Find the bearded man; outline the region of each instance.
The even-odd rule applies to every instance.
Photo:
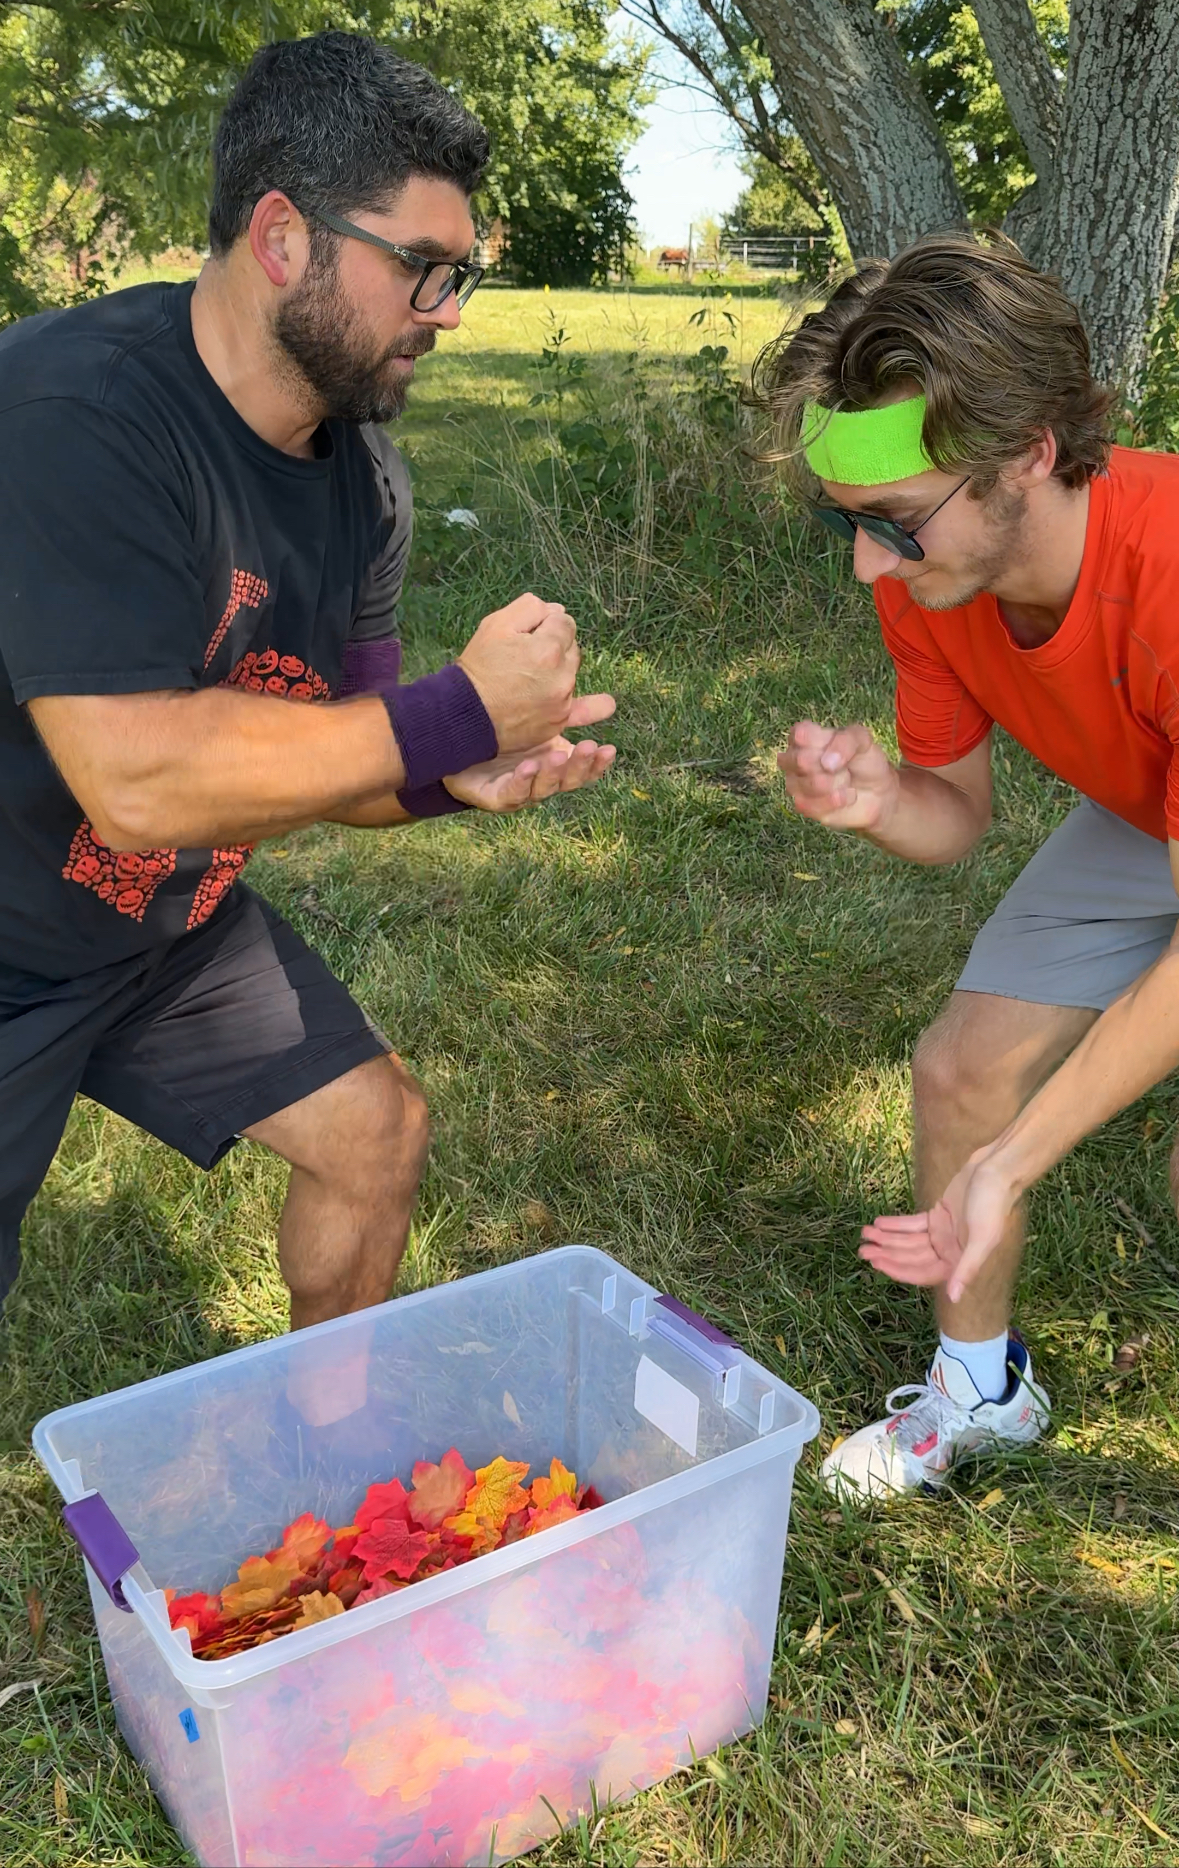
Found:
[[[897,765],[863,725],[796,724],[778,761],[800,814],[914,862],[948,865],[966,856],[991,822],[991,731],[996,722],[1083,795],[982,928],[947,1006],[917,1044],[912,1063],[918,1214],[879,1219],[865,1229],[861,1256],[888,1276],[934,1289],[941,1340],[924,1381],[889,1398],[886,1417],[851,1434],[825,1461],[829,1485],[880,1494],[940,1484],[957,1456],[975,1447],[1035,1440],[1049,1413],[1025,1346],[1009,1329],[1026,1191],[1078,1142],[1179,1064],[1179,632],[1174,599],[1179,570],[1179,459],[1108,445],[1109,394],[1093,380],[1082,321],[1055,281],[1032,269],[1010,243],[939,235],[855,274],[762,361],[759,380],[786,454],[806,459],[819,520],[854,544],[855,575],[872,586],[886,646],[896,669]]]
[[[295,1328],[386,1299],[404,1245],[428,1138],[424,1096],[384,1036],[296,933],[239,878],[255,842],[319,821],[389,827],[459,809],[512,810],[593,782],[610,764],[614,749],[564,736],[613,712],[610,696],[576,697],[576,629],[562,607],[527,594],[482,620],[455,663],[413,684],[400,684],[396,613],[411,533],[406,467],[379,426],[400,414],[416,366],[477,285],[470,200],[489,155],[485,131],[430,75],[367,38],[330,32],[260,50],[230,98],[216,134],[209,259],[195,285],[147,285],[16,324],[0,338],[0,859],[9,878],[0,901],[0,1298],[16,1276],[20,1221],[52,1158],[79,1089],[209,1169],[245,1134],[291,1164],[277,1247]]]

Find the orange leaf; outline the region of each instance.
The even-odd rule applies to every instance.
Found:
[[[255,1556],[247,1558],[239,1568],[238,1582],[226,1586],[221,1592],[221,1604],[225,1613],[236,1619],[273,1606],[287,1591],[299,1572],[298,1559],[291,1553],[281,1551],[273,1556]]]
[[[288,1552],[297,1558],[299,1572],[315,1572],[332,1533],[326,1521],[316,1518],[308,1511],[287,1526],[282,1535],[281,1551]],[[277,1551],[268,1554],[278,1555]]]
[[[293,1625],[295,1629],[314,1625],[344,1613],[344,1604],[332,1593],[323,1594],[311,1593],[301,1598],[301,1613]]]
[[[420,1461],[413,1467],[413,1489],[408,1501],[408,1515],[421,1529],[438,1530],[444,1519],[460,1511],[476,1476],[465,1464],[457,1450],[451,1447],[438,1465]]]
[[[572,1498],[565,1494],[561,1494],[542,1510],[535,1510],[530,1513],[526,1535],[531,1536],[565,1522],[579,1515]]]
[[[558,1458],[552,1458],[549,1477],[538,1477],[531,1486],[532,1503],[537,1509],[544,1510],[558,1498],[563,1496],[573,1500],[577,1491],[577,1476],[569,1471]]]

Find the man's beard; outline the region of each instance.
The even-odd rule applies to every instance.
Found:
[[[380,352],[364,336],[356,309],[342,292],[334,257],[313,260],[300,283],[280,305],[272,328],[285,364],[297,374],[319,418],[358,423],[385,423],[400,417],[406,405],[410,378],[392,366],[392,358],[421,356],[433,348],[437,337],[433,330],[412,330]]]
[[[988,526],[985,546],[962,565],[958,573],[961,582],[951,591],[933,598],[915,589],[914,596],[921,608],[935,612],[962,607],[993,587],[1001,577],[1023,562],[1028,553],[1024,537],[1027,497],[1024,492],[999,485],[982,503]]]

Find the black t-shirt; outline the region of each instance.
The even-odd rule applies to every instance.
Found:
[[[191,286],[149,285],[22,321],[0,334],[0,877],[0,964],[55,979],[67,979],[172,940],[216,912],[249,859],[249,848],[116,853],[103,846],[49,759],[23,703],[51,694],[112,694],[230,684],[313,702],[337,693],[346,641],[392,636],[410,536],[411,502],[405,463],[381,430],[330,421],[315,436],[316,459],[294,458],[267,444],[242,420],[199,360],[190,325]]]

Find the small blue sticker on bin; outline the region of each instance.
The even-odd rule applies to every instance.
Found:
[[[178,1716],[183,1729],[189,1742],[194,1743],[200,1739],[200,1733],[194,1713],[190,1708],[186,1708]]]

